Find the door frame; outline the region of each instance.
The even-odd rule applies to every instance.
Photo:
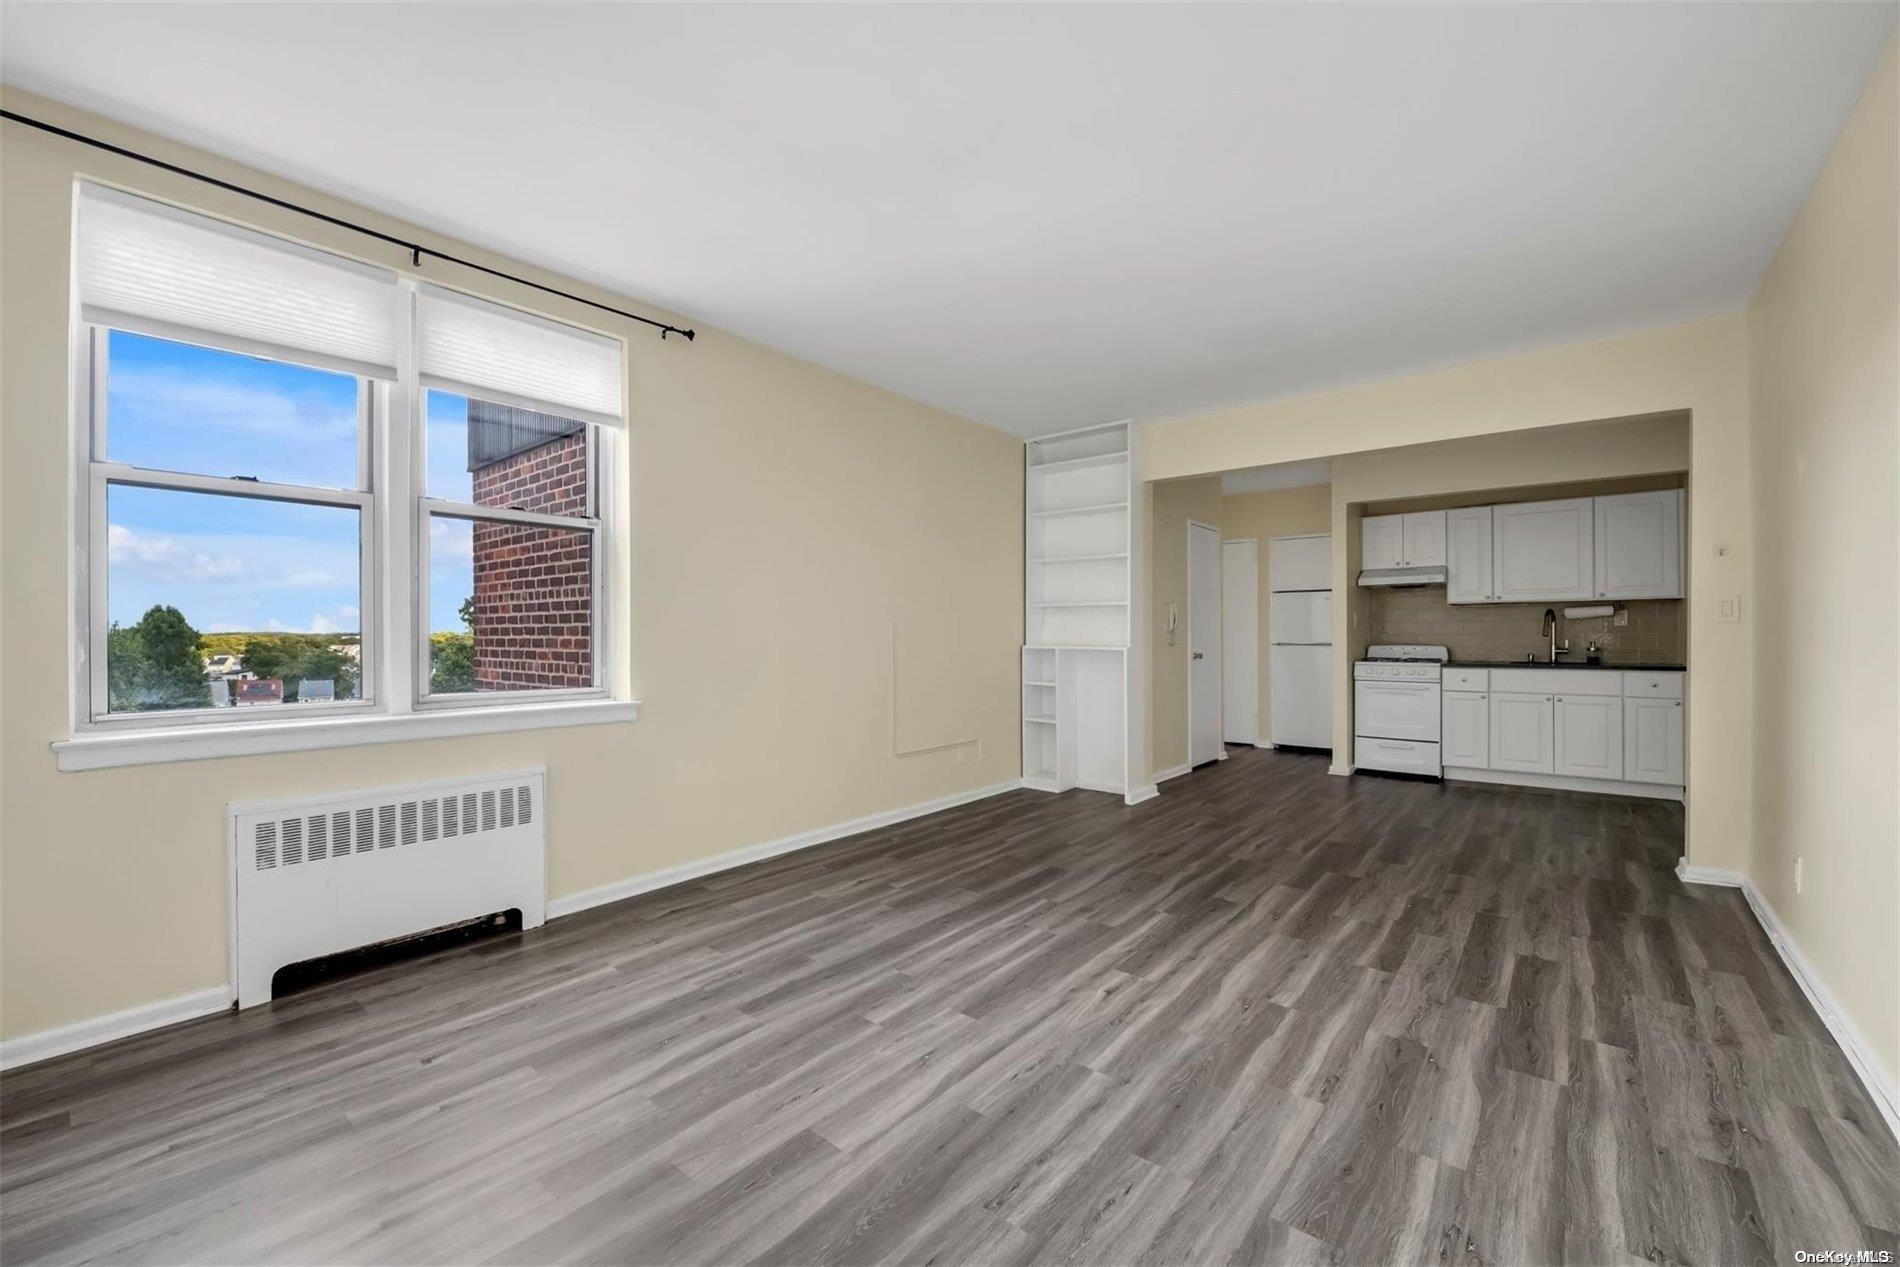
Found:
[[[1259,537],[1222,538],[1222,661],[1221,665],[1223,700],[1222,733],[1223,742],[1261,746],[1260,679],[1263,658],[1260,651],[1262,558]],[[1230,643],[1225,626],[1229,613],[1226,606],[1227,550],[1229,546],[1251,546],[1254,601],[1250,615],[1253,628],[1253,689],[1249,712],[1252,717],[1251,733],[1244,739],[1228,738],[1228,727],[1231,720],[1225,712],[1226,690],[1229,684],[1226,661],[1230,653]]]
[[[1194,617],[1192,560],[1193,556],[1193,534],[1197,528],[1212,532],[1217,546],[1222,545],[1219,526],[1190,518],[1186,526],[1184,578],[1185,582],[1186,634],[1183,651],[1187,672],[1186,686],[1187,704],[1187,764],[1189,769],[1197,768],[1194,759],[1193,642]],[[1221,586],[1215,585],[1216,607],[1213,624],[1218,628],[1220,624]],[[1224,688],[1223,666],[1217,656],[1212,666],[1217,677],[1217,686]],[[1218,743],[1214,761],[1224,761],[1228,758],[1223,737]],[[1215,727],[1217,736],[1225,736],[1218,719]],[[1216,690],[1216,699],[1225,698]],[[1218,582],[1219,570],[1217,565],[1216,575]]]

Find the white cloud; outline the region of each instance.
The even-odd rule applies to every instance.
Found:
[[[166,581],[215,580],[243,575],[245,563],[236,557],[219,557],[194,549],[174,538],[160,534],[141,534],[124,525],[114,524],[109,527],[109,562],[114,565],[139,569],[154,579]]]
[[[473,536],[469,525],[464,521],[452,521],[434,517],[430,522],[430,553],[433,558],[443,560],[473,561]]]
[[[139,409],[143,415],[169,426],[199,431],[227,431],[311,441],[355,436],[358,423],[354,410],[337,409],[333,404],[255,386],[223,382],[171,369],[114,367],[111,386],[116,409]]]
[[[328,613],[320,612],[313,614],[307,626],[308,632],[321,633],[357,632],[360,625],[360,611],[356,606],[347,604],[337,607]]]

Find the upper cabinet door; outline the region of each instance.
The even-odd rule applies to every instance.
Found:
[[[1493,578],[1493,507],[1483,506],[1455,509],[1446,513],[1448,581],[1447,596],[1450,603],[1478,603],[1494,601]]]
[[[1441,511],[1407,513],[1403,518],[1403,549],[1402,566],[1417,568],[1422,567],[1444,566],[1446,562],[1446,512]]]
[[[1594,547],[1595,597],[1611,599],[1681,598],[1683,594],[1682,521],[1682,490],[1660,490],[1595,498]]]
[[[1493,592],[1498,601],[1517,602],[1587,599],[1595,595],[1594,499],[1589,497],[1493,506],[1494,565]]]
[[[1362,522],[1362,569],[1383,569],[1396,568],[1403,565],[1404,535],[1404,515],[1388,515],[1365,518]]]

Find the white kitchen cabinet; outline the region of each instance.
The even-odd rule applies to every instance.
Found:
[[[1446,513],[1448,579],[1447,598],[1451,604],[1493,602],[1493,507],[1457,508]]]
[[[1477,692],[1445,691],[1442,696],[1441,755],[1443,765],[1480,769],[1489,767],[1489,705],[1487,693]]]
[[[1646,698],[1623,699],[1624,780],[1677,786],[1684,785],[1684,720],[1682,699]]]
[[[1682,491],[1671,489],[1594,498],[1594,561],[1595,597],[1609,599],[1646,599],[1683,597]]]
[[[1554,772],[1560,775],[1601,779],[1622,779],[1624,774],[1623,699],[1596,694],[1586,695],[1559,694],[1553,700]]]
[[[1498,602],[1551,602],[1594,597],[1594,499],[1589,497],[1493,506],[1494,593]]]
[[[1491,691],[1490,696],[1489,731],[1490,769],[1528,773],[1551,774],[1555,769],[1553,743],[1554,694]]]
[[[1365,517],[1361,525],[1362,554],[1361,569],[1388,569],[1400,567],[1404,556],[1404,515],[1399,515]]]
[[[1446,511],[1409,512],[1403,516],[1402,532],[1403,550],[1401,566],[1416,568],[1445,566],[1447,560]]]

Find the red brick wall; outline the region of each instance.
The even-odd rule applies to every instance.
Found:
[[[592,686],[590,535],[583,532],[477,521],[473,526],[475,689],[488,690]],[[578,435],[554,440],[473,472],[475,503],[553,514],[584,515],[588,506],[585,436]]]

